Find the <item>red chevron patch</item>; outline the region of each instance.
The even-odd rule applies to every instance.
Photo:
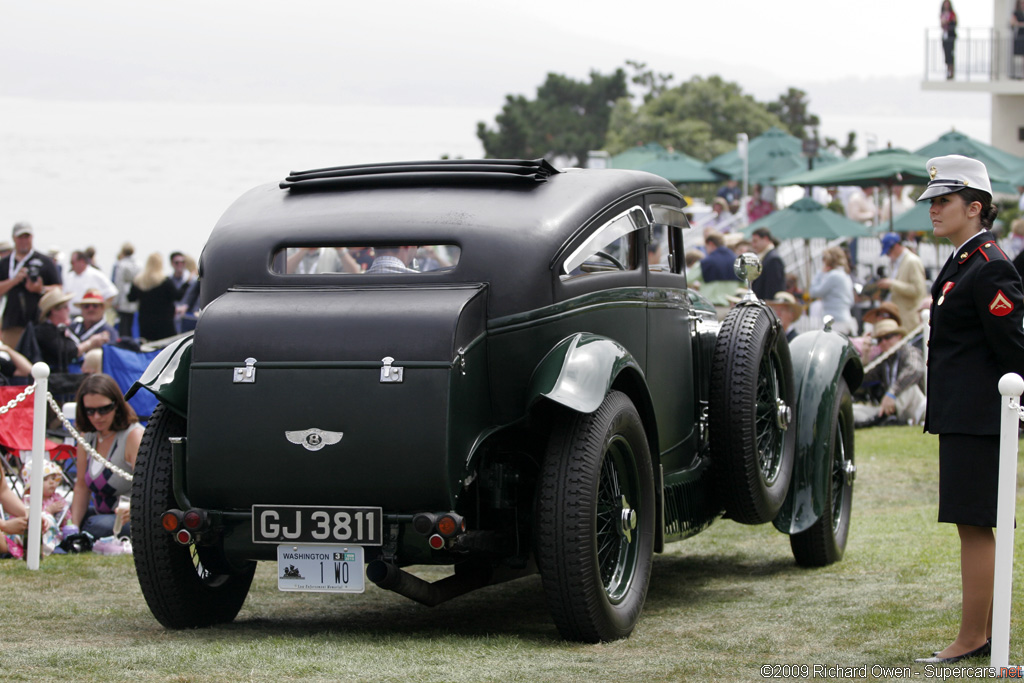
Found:
[[[989,305],[989,310],[993,315],[1001,317],[1010,314],[1014,309],[1014,305],[1003,292],[999,290]]]

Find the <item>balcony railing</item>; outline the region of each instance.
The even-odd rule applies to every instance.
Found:
[[[1021,77],[1024,73],[1024,66],[1018,61],[1015,72],[1013,49],[1013,35],[1011,29],[977,28],[961,28],[954,46],[954,80],[964,82],[987,82]],[[947,80],[947,75],[942,40],[942,31],[938,28],[928,28],[926,32],[925,57],[925,81]]]

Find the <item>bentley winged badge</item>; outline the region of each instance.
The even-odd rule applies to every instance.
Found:
[[[316,428],[311,428],[306,430],[286,431],[285,435],[289,442],[297,445],[301,445],[309,451],[317,451],[328,445],[332,445],[337,443],[343,438],[343,433],[323,430]]]

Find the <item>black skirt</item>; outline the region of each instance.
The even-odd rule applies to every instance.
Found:
[[[939,434],[940,473],[938,521],[984,527],[996,527],[997,512],[999,447],[1000,435]]]

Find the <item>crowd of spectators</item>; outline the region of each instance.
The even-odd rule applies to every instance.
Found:
[[[920,423],[924,412],[923,395],[924,370],[921,335],[922,312],[931,304],[929,271],[922,261],[920,236],[885,231],[886,227],[915,205],[909,188],[895,185],[878,194],[873,187],[815,188],[814,199],[845,214],[847,218],[866,226],[873,235],[871,240],[834,241],[811,256],[804,246],[787,248],[780,254],[779,241],[769,228],[751,225],[777,210],[773,195],[754,184],[748,197],[741,197],[734,181],[723,185],[704,212],[695,211],[690,222],[702,233],[696,244],[692,237],[685,257],[688,286],[699,290],[716,308],[721,318],[745,291],[730,265],[737,255],[749,251],[760,256],[763,274],[749,286],[755,295],[772,306],[790,338],[800,330],[821,328],[826,315],[833,319],[832,328],[851,337],[870,372],[857,396],[857,426]],[[1024,215],[1010,222],[1002,243],[1024,278]],[[1024,187],[1020,187],[1019,211],[1024,212]],[[880,244],[880,251],[866,252],[866,244]],[[938,263],[930,262],[933,276]]]
[[[102,373],[104,348],[112,344],[136,350],[144,343],[165,340],[193,327],[199,299],[199,283],[195,261],[177,251],[169,256],[172,275],[165,275],[163,255],[151,253],[141,269],[136,261],[131,243],[122,246],[109,276],[96,263],[93,248],[72,251],[68,263],[36,250],[34,228],[27,222],[17,222],[11,231],[12,243],[0,242],[0,385],[29,383],[32,364],[40,360],[50,366],[50,390],[58,399],[75,400],[78,406],[77,426],[106,461],[90,460],[79,445],[75,493],[70,504],[57,491],[63,471],[49,460],[44,462],[44,519],[43,553],[61,552],[64,547],[82,549],[107,536],[120,551],[125,545],[114,536],[128,536],[127,511],[114,509],[130,484],[108,465],[131,472],[142,429],[115,381]],[[21,500],[4,476],[0,479],[0,556],[23,557],[29,490]],[[29,482],[30,464],[22,472],[23,481]]]

